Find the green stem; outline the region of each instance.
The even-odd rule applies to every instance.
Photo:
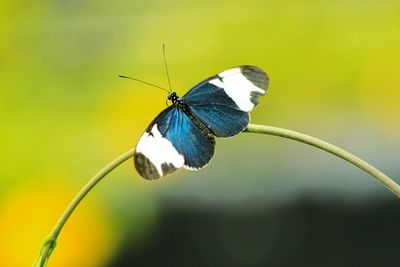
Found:
[[[393,192],[398,197],[400,197],[400,187],[397,183],[377,169],[371,165],[354,155],[338,147],[314,137],[308,135],[293,131],[285,129],[269,126],[249,124],[245,132],[253,133],[257,133],[270,135],[282,137],[290,139],[297,141],[319,148],[323,150],[339,157],[345,160],[359,168],[369,174],[374,178],[381,183],[387,188]]]
[[[249,124],[245,132],[252,133],[258,133],[282,137],[302,142],[321,149],[337,156],[351,163],[372,176],[399,197],[400,197],[400,186],[391,179],[375,168],[361,159],[346,151],[326,142],[311,136],[306,135],[301,133],[285,129],[269,126]],[[52,232],[42,245],[39,255],[34,265],[36,267],[45,267],[50,256],[56,245],[57,239],[63,227],[75,209],[83,199],[97,183],[103,179],[109,173],[121,164],[133,156],[134,150],[133,148],[118,157],[103,168],[83,187],[71,202],[58,221]]]
[[[53,230],[43,244],[41,250],[37,259],[34,265],[36,267],[42,267],[46,266],[48,260],[51,254],[55,247],[58,236],[63,227],[75,209],[86,195],[88,194],[91,189],[109,173],[121,164],[133,156],[134,150],[135,149],[131,149],[118,157],[104,167],[94,176],[89,181],[79,192],[74,198],[68,206],[56,224]]]

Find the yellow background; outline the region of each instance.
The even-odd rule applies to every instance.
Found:
[[[322,138],[355,153],[395,178],[399,177],[400,115],[400,2],[392,0],[372,1],[287,1],[214,1],[2,1],[0,5],[0,145],[1,149],[0,188],[0,266],[30,266],[37,255],[41,243],[71,199],[96,171],[120,154],[134,146],[147,125],[165,106],[165,92],[137,83],[117,78],[118,74],[129,75],[167,87],[161,47],[166,44],[172,87],[181,95],[202,79],[233,66],[244,64],[258,65],[270,75],[270,88],[252,114],[252,123],[273,125],[300,131]],[[200,202],[215,203],[239,203],[244,199],[262,198],[274,205],[302,194],[327,195],[331,198],[376,197],[388,196],[388,192],[369,177],[346,163],[315,149],[273,137],[244,134],[230,139],[218,140],[214,159],[206,169],[196,172],[182,171],[158,182],[147,182],[138,177],[131,162],[126,163],[102,181],[75,212],[61,234],[49,266],[103,266],[111,259],[127,236],[141,244],[157,221],[160,199],[164,196],[183,202],[188,195]]]

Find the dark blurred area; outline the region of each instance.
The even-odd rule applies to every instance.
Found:
[[[388,266],[398,266],[398,246],[400,218],[400,204],[395,197],[371,201],[366,200],[352,202],[342,201],[322,201],[311,197],[305,196],[279,206],[263,206],[256,203],[243,203],[238,206],[228,206],[224,209],[186,205],[163,204],[158,222],[151,236],[139,247],[127,241],[108,266],[141,266],[145,267],[166,266],[323,266],[329,267],[346,266],[363,266],[367,267]]]

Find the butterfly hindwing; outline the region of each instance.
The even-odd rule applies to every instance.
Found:
[[[249,114],[239,109],[232,99],[224,92],[224,90],[212,83],[206,82],[194,93],[184,98],[190,107],[191,111],[209,127],[216,136],[223,137],[232,136],[242,131],[247,125],[249,121]]]
[[[182,97],[186,102],[195,116],[205,123],[216,136],[221,137],[227,137],[235,135],[244,130],[247,126],[249,122],[249,113],[258,103],[258,97],[265,94],[269,80],[267,74],[260,69],[254,66],[240,66],[225,71],[209,78],[195,86]]]
[[[187,114],[177,107],[171,106],[162,112],[154,119],[140,139],[136,148],[134,156],[135,165],[140,175],[147,179],[157,179],[173,172],[182,167],[190,169],[198,169],[204,167],[211,159],[214,153],[214,149],[215,141],[208,128],[195,118]]]

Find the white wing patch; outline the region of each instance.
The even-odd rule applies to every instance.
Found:
[[[155,123],[150,132],[146,132],[141,136],[136,147],[136,152],[144,155],[154,166],[161,177],[167,175],[163,173],[162,166],[164,164],[171,164],[177,169],[184,165],[184,158],[174,147],[170,141],[165,138],[163,138],[157,127]]]
[[[240,67],[236,67],[225,71],[219,74],[222,80],[216,79],[212,80],[208,82],[222,88],[223,88],[226,93],[236,104],[242,111],[249,112],[253,109],[255,105],[252,101],[252,94],[256,93],[264,95],[266,90],[258,87],[250,81],[243,75]]]

